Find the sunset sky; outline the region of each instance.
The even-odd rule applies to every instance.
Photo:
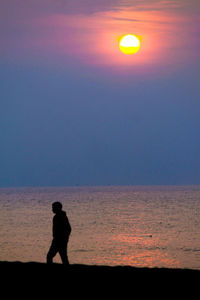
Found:
[[[0,186],[103,185],[111,185],[200,184],[200,2],[193,0],[84,0],[0,0],[0,161]],[[132,55],[126,55],[119,50],[120,37],[127,34],[133,34],[139,37],[141,44],[140,50]]]

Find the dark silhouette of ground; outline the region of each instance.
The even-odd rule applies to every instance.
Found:
[[[85,297],[93,299],[100,298],[104,299],[109,298],[114,299],[115,297],[125,299],[137,299],[145,297],[155,299],[181,299],[181,295],[189,299],[196,299],[195,295],[199,290],[200,274],[200,270],[153,268],[136,268],[128,266],[120,266],[112,267],[108,266],[72,265],[67,266],[60,264],[31,263],[11,262],[0,262],[1,278],[1,291],[6,293],[7,299],[10,293],[15,296],[24,294],[30,296],[34,295],[41,298],[63,297],[72,299]],[[3,291],[4,286],[6,291]]]

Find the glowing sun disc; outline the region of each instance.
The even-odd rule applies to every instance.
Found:
[[[120,50],[125,54],[130,55],[135,53],[139,51],[140,47],[140,41],[135,35],[129,34],[124,36],[120,39],[119,46]]]

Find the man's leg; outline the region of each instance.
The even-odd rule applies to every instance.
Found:
[[[58,252],[58,248],[54,240],[53,240],[49,250],[47,254],[47,263],[49,264],[53,263],[53,259],[57,253]]]
[[[69,265],[69,263],[67,253],[67,246],[68,242],[64,243],[59,249],[59,253],[63,264],[68,265]]]

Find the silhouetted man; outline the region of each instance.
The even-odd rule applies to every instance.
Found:
[[[69,264],[67,253],[67,246],[69,238],[71,231],[71,227],[67,216],[65,211],[62,210],[62,204],[59,202],[54,202],[52,205],[52,210],[55,215],[53,218],[53,240],[47,255],[47,263],[53,263],[53,259],[56,254],[59,253],[63,264]]]

